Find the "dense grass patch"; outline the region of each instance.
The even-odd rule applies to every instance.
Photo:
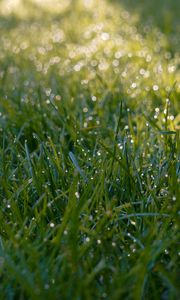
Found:
[[[179,28],[178,17],[179,1],[139,1],[81,1],[41,1],[0,1],[0,139],[0,283],[0,299],[9,299],[141,299],[179,299],[178,276],[180,251],[179,247],[180,143],[180,117]]]

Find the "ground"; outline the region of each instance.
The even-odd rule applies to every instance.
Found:
[[[0,5],[0,175],[0,299],[84,299],[94,299],[173,300],[179,298],[178,278],[180,249],[179,242],[180,148],[180,71],[179,38],[180,34],[179,17],[180,1],[116,0],[45,0],[1,0]]]

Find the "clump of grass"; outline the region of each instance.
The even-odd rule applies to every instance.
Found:
[[[133,11],[123,1],[119,4],[114,1],[100,1],[96,4],[92,1],[63,1],[55,7],[51,4],[40,4],[36,1],[22,1],[19,9],[15,6],[12,11],[5,9],[4,2],[0,4],[3,13],[0,19],[0,33],[3,37],[0,47],[1,68],[0,73],[0,134],[1,138],[0,151],[0,196],[1,200],[0,221],[0,294],[2,299],[177,299],[179,294],[178,284],[179,236],[178,227],[180,183],[179,84],[177,32],[171,30],[168,19],[163,19],[163,24],[145,20],[143,25],[138,5]],[[172,13],[176,25],[176,12],[173,7]]]

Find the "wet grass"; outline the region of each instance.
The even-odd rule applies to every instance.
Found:
[[[139,0],[131,7],[131,1],[57,1],[41,4],[34,1],[23,1],[12,9],[0,1],[0,34],[0,159],[0,294],[2,299],[149,299],[178,299],[179,241],[180,150],[180,110],[179,55],[177,11],[180,1],[174,1],[169,12],[171,16],[158,19],[156,6],[149,8]],[[170,4],[162,2],[162,15]]]

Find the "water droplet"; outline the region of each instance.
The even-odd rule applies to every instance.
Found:
[[[132,89],[134,89],[138,86],[137,85],[134,81],[131,86]]]
[[[80,196],[79,192],[75,192],[75,195],[78,200],[80,197]]]
[[[110,36],[109,33],[105,32],[104,31],[101,35],[101,39],[104,41],[105,41],[109,40]]]
[[[84,107],[83,110],[84,113],[87,113],[88,112],[88,108],[86,107]]]
[[[44,290],[48,290],[50,288],[49,284],[45,284],[44,288],[46,289]]]
[[[154,91],[158,91],[159,89],[158,85],[153,85],[153,89]]]

